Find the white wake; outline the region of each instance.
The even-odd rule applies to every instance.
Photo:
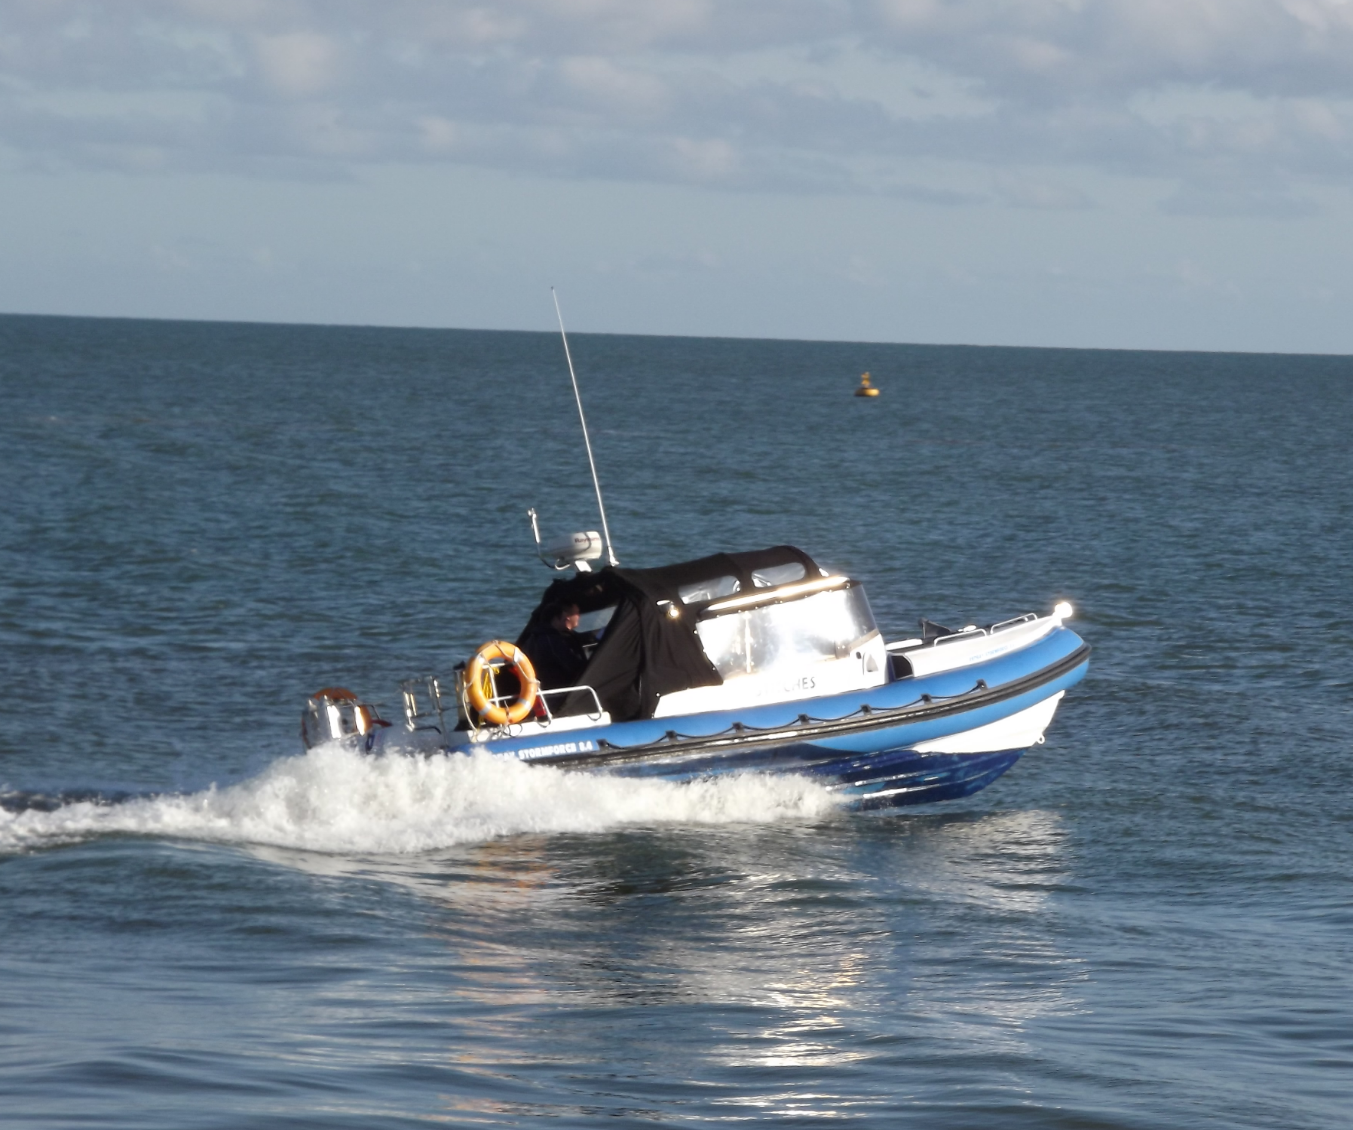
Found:
[[[137,798],[115,803],[76,801],[52,810],[0,811],[0,854],[116,834],[275,846],[331,853],[413,853],[523,833],[594,832],[634,825],[757,822],[817,818],[836,809],[837,803],[825,789],[803,778],[749,774],[685,783],[632,779],[550,769],[487,756],[371,757],[334,746],[323,746],[300,756],[280,759],[256,777],[231,786],[194,793]]]

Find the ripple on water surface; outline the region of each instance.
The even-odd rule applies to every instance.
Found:
[[[788,541],[863,579],[887,635],[911,635],[918,616],[981,623],[1070,600],[1095,657],[1040,746],[984,794],[932,810],[858,817],[806,781],[748,778],[704,786],[599,780],[468,759],[365,759],[333,749],[298,753],[297,713],[308,692],[339,682],[378,699],[417,671],[447,672],[483,640],[517,632],[548,578],[533,557],[523,506],[536,504],[549,527],[591,528],[594,505],[558,340],[546,335],[1,318],[0,677],[14,721],[0,735],[0,1101],[5,1126],[226,1127],[729,1124],[1072,1128],[1344,1128],[1353,1090],[1353,769],[1348,754],[1353,532],[1347,462],[1351,360],[579,336],[574,347],[621,560],[636,567]],[[872,403],[849,395],[866,368],[884,390]]]

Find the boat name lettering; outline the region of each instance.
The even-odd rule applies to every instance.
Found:
[[[788,693],[795,693],[814,690],[817,686],[817,681],[816,676],[810,675],[805,675],[796,679],[790,680],[784,684],[783,690]]]
[[[517,751],[517,757],[527,759],[565,754],[593,752],[597,749],[596,742],[589,740],[569,742],[526,748]]]

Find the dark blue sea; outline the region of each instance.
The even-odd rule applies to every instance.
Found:
[[[399,679],[451,669],[485,639],[516,634],[551,576],[534,556],[527,507],[554,531],[597,526],[589,475],[558,335],[4,317],[0,332],[0,1123],[9,1128],[259,1128],[845,1126],[1057,1130],[1347,1128],[1353,1120],[1353,359],[576,335],[572,341],[618,556],[633,567],[788,542],[862,579],[889,638],[914,634],[917,618],[981,623],[1072,601],[1093,662],[1040,745],[990,788],[964,801],[879,815],[848,815],[807,782],[750,778],[695,786],[585,778],[522,766],[304,751],[297,730],[307,694],[338,683],[397,708]],[[850,395],[864,369],[883,391],[875,402]]]

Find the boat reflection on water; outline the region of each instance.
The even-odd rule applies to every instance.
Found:
[[[590,1095],[630,1096],[639,1111],[659,1084],[701,1079],[697,1107],[729,1117],[735,1108],[779,1117],[843,1115],[874,1095],[894,1095],[907,1044],[920,1036],[960,1057],[1020,1057],[1027,1048],[1026,1029],[1040,1018],[1079,1012],[1085,963],[1059,946],[1054,902],[1075,869],[1059,814],[1033,810],[878,821],[838,816],[807,823],[627,829],[584,836],[520,836],[413,857],[347,859],[256,849],[258,855],[323,875],[345,874],[399,886],[414,896],[407,913],[421,922],[416,956],[403,956],[398,979],[408,997],[371,1007],[413,1006],[425,1021],[444,1026],[446,1055],[467,1082],[446,1100],[455,1110],[563,1114],[586,1109]],[[547,1055],[541,1027],[567,1032],[567,1039]],[[633,1066],[618,1080],[616,1062]]]

